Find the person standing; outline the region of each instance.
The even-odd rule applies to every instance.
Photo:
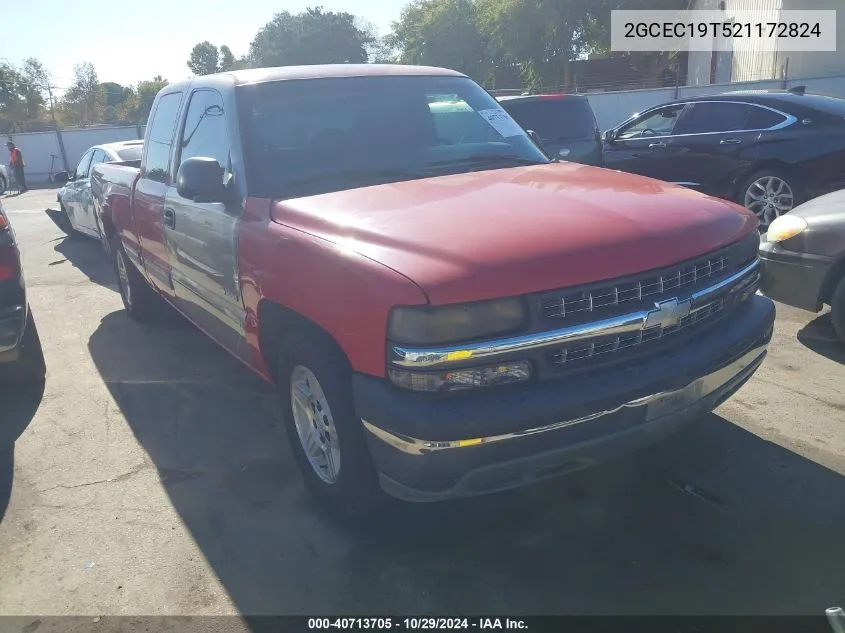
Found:
[[[10,153],[9,158],[9,164],[14,174],[15,179],[18,184],[19,190],[22,193],[27,191],[24,169],[24,163],[22,154],[19,148],[17,148],[13,142],[9,141],[7,145]]]

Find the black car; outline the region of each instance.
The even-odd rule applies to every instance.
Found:
[[[580,95],[554,94],[506,96],[497,98],[501,105],[522,127],[537,134],[545,151],[552,158],[598,166],[602,165],[602,147],[601,134],[593,111],[587,98]]]
[[[845,187],[845,99],[808,93],[799,88],[792,91],[737,92],[682,100],[655,107],[636,115],[605,134],[605,162],[607,167],[681,184],[706,193],[734,201],[754,211],[764,228],[776,218],[808,199]]]
[[[15,236],[7,217],[0,204],[0,386],[8,382],[26,382],[43,380],[46,370],[40,342],[33,318],[26,299],[26,290],[22,272],[19,250],[15,241]]]

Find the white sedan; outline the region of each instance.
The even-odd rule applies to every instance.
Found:
[[[69,180],[58,192],[57,197],[62,213],[66,215],[71,231],[102,239],[100,226],[94,210],[90,181],[90,175],[94,165],[105,162],[140,162],[143,140],[134,140],[93,146],[84,153],[75,170],[69,174]]]

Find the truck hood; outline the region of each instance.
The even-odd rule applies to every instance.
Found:
[[[572,163],[558,163],[547,165],[491,170],[374,186],[276,202],[271,209],[274,221],[330,241],[347,252],[354,252],[388,266],[416,283],[434,305],[511,296],[605,280],[670,265],[728,245],[756,228],[756,218],[741,207],[685,188],[629,174]]]

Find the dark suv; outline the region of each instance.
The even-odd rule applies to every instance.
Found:
[[[0,203],[0,384],[7,382],[25,382],[42,380],[45,375],[45,365],[40,342],[34,322],[26,300],[26,294],[19,253],[15,240],[15,235]]]
[[[598,166],[603,166],[603,151],[600,132],[595,115],[587,98],[581,95],[546,94],[540,95],[505,96],[497,98],[502,106],[524,129],[533,131],[538,135],[544,149],[552,158]]]

